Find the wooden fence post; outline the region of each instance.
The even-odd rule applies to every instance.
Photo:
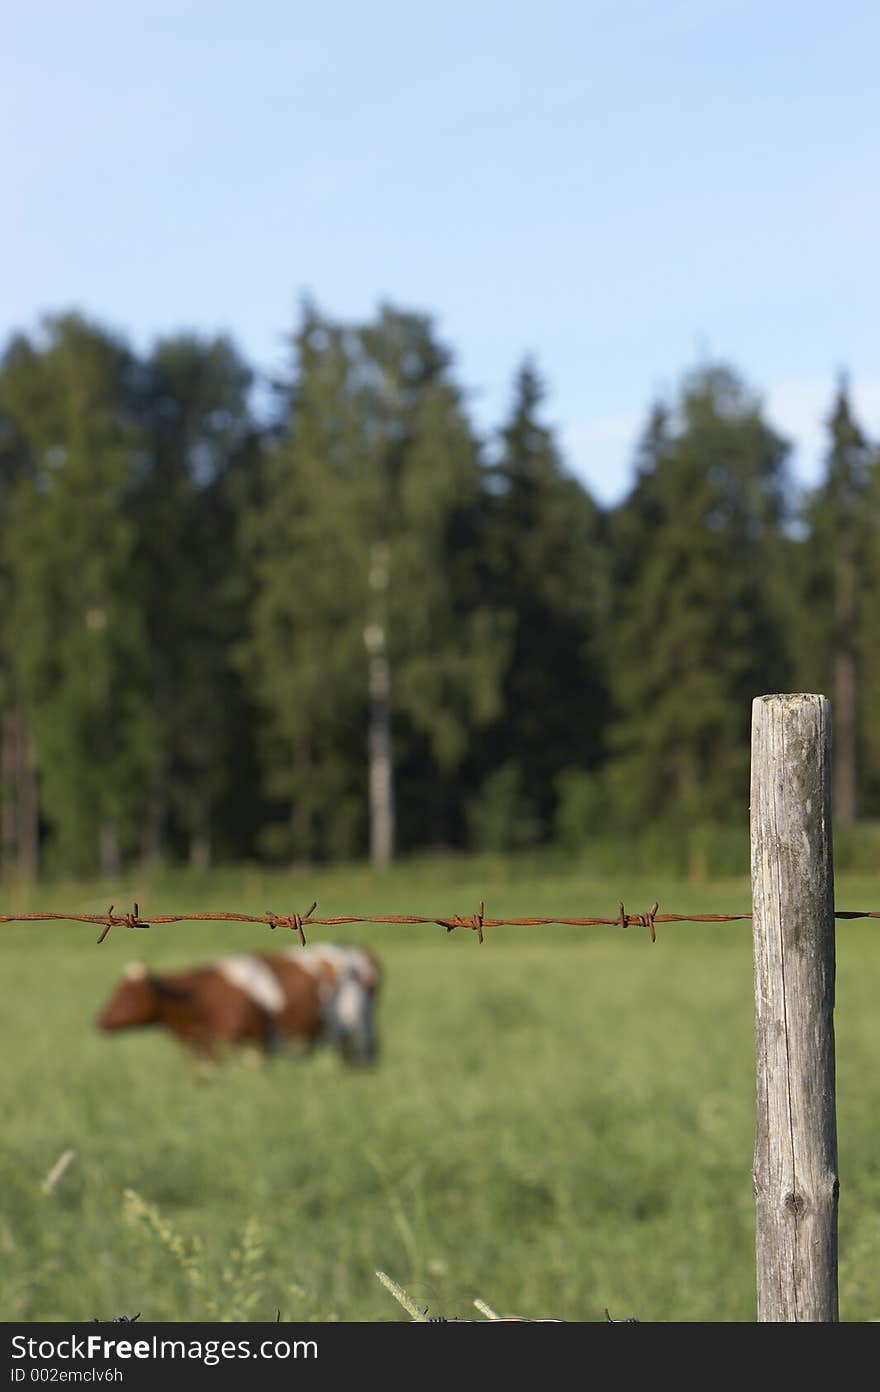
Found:
[[[838,1195],[834,1039],[835,932],[831,808],[831,707],[827,697],[811,694],[779,694],[756,697],[752,709],[751,844],[756,1022],[757,1107],[754,1182],[756,1205],[757,1304],[758,1321],[836,1321],[838,1317],[837,1250]]]

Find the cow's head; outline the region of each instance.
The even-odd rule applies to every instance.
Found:
[[[122,977],[104,1008],[95,1019],[96,1027],[103,1031],[117,1031],[156,1023],[162,1018],[164,1002],[169,998],[183,999],[185,994],[163,979],[148,972],[146,965],[141,962],[132,962],[126,968]]]

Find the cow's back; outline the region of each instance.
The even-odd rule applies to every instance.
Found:
[[[254,1043],[264,1046],[271,1031],[271,1016],[260,999],[243,986],[236,970],[224,971],[220,962],[185,972],[167,974],[161,979],[160,990],[162,1022],[182,1042],[196,1048],[210,1048],[216,1043]]]

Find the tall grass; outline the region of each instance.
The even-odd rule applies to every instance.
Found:
[[[481,948],[472,933],[408,926],[354,926],[333,936],[375,945],[386,968],[380,1011],[382,1054],[374,1072],[351,1071],[329,1050],[308,1059],[283,1057],[257,1072],[234,1060],[210,1083],[198,1084],[176,1043],[160,1033],[99,1036],[90,1023],[125,962],[136,954],[157,969],[206,959],[221,950],[271,949],[279,937],[259,925],[195,924],[113,931],[99,949],[86,925],[53,923],[0,928],[0,1116],[0,1319],[87,1320],[141,1312],[142,1319],[297,1319],[389,1320],[404,1317],[375,1279],[381,1268],[432,1314],[472,1316],[475,1296],[502,1314],[601,1321],[603,1309],[648,1320],[752,1320],[754,1316],[754,1216],[750,1174],[753,1144],[754,1054],[750,924],[659,926],[657,944],[636,929],[490,928]],[[66,884],[5,898],[3,911],[49,908],[95,912],[136,899],[143,914],[204,909],[301,911],[316,897],[320,912],[466,913],[484,898],[488,915],[614,915],[619,897],[634,911],[659,897],[661,911],[734,912],[750,908],[744,879],[697,885],[619,875],[612,881],[535,857],[421,860],[378,875],[362,865],[291,876],[245,868],[199,877],[179,873],[119,886]],[[880,1182],[875,1133],[880,1100],[880,934],[875,923],[838,925],[838,1113],[841,1163],[840,1256],[842,1318],[857,1321],[880,1315]],[[838,907],[880,907],[880,880],[838,881]],[[42,1184],[61,1152],[76,1155],[49,1193]]]

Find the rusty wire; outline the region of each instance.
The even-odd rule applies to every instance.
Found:
[[[420,925],[436,925],[450,932],[460,927],[476,932],[480,944],[484,941],[483,928],[507,926],[598,926],[641,927],[649,930],[652,942],[656,940],[656,924],[684,922],[717,923],[751,919],[752,913],[685,915],[659,912],[659,904],[655,901],[646,913],[627,913],[621,900],[616,917],[532,917],[494,918],[486,915],[484,901],[480,902],[478,911],[471,915],[431,916],[409,915],[342,915],[315,917],[316,901],[304,913],[276,914],[270,910],[259,916],[223,911],[165,915],[150,915],[149,922],[140,917],[138,903],[134,903],[132,912],[115,915],[112,903],[105,914],[84,914],[53,912],[39,912],[0,916],[0,923],[51,921],[83,922],[102,926],[102,931],[96,942],[102,943],[113,927],[148,928],[155,924],[204,921],[228,921],[263,924],[273,929],[288,928],[298,934],[301,945],[306,946],[305,926],[335,926],[359,923]],[[835,919],[880,918],[879,911],[835,911]]]

